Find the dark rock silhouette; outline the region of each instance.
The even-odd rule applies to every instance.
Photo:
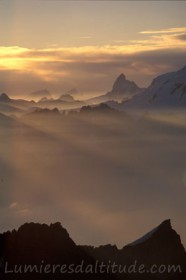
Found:
[[[98,104],[100,105],[94,106],[83,106],[80,111],[81,112],[85,112],[89,113],[87,112],[104,113],[110,113],[117,112],[114,109],[110,108],[107,104],[103,103]]]
[[[143,237],[119,250],[116,246],[107,245],[96,248],[92,246],[77,246],[70,237],[66,229],[63,228],[60,223],[55,223],[50,225],[30,223],[25,224],[17,230],[0,234],[0,257],[1,261],[0,266],[1,279],[74,279],[99,280],[103,279],[107,280],[122,279],[159,279],[170,280],[185,279],[186,259],[186,254],[184,248],[181,243],[180,237],[172,228],[169,219]],[[144,264],[147,269],[154,265],[180,265],[183,272],[158,274],[157,273],[150,275],[147,273],[139,274],[141,273],[130,274],[127,270],[127,273],[112,273],[111,267],[103,273],[99,270],[95,271],[96,265],[101,264],[107,265],[110,263],[129,267],[135,263]],[[74,266],[72,267],[80,267],[84,269],[81,273],[74,272],[70,273],[66,272],[62,274],[57,268],[54,273],[44,273],[43,267],[48,264],[52,267],[66,265],[66,267]],[[32,272],[28,270],[27,273],[14,272],[16,268],[25,269],[25,265],[35,267]],[[85,270],[88,266],[95,270],[85,274]]]
[[[101,246],[97,248],[90,246],[84,246],[84,248],[88,254],[99,260],[106,261],[110,260],[117,263],[125,265],[126,264],[129,266],[135,262],[139,264],[145,264],[148,271],[154,265],[161,268],[161,265],[167,266],[173,265],[180,266],[182,273],[164,273],[163,276],[155,273],[152,278],[149,278],[149,274],[138,275],[137,279],[160,279],[176,279],[186,279],[186,259],[186,253],[184,248],[181,242],[180,237],[176,232],[171,226],[170,220],[166,220],[157,227],[145,235],[143,237],[124,247],[120,250],[115,246],[109,245]],[[136,279],[134,276],[134,278],[130,275],[128,275],[129,279]]]
[[[112,90],[105,95],[110,98],[109,99],[109,100],[122,101],[126,99],[124,98],[130,98],[135,95],[143,91],[143,89],[137,86],[137,84],[133,81],[127,80],[124,74],[120,74],[114,83]]]
[[[11,100],[7,94],[6,93],[2,93],[0,96],[0,102],[10,102]]]
[[[139,255],[139,251],[145,252],[140,256],[146,264],[148,262],[151,263],[155,262],[164,263],[172,263],[181,262],[185,256],[185,249],[181,243],[180,236],[176,232],[176,231],[172,229],[171,225],[170,220],[166,220],[161,223],[158,227],[154,229],[141,238],[130,244],[126,246],[122,249],[123,252],[132,257],[135,258]]]
[[[56,116],[60,115],[60,113],[58,109],[58,108],[51,109],[45,108],[34,108],[34,110],[30,112],[25,114],[26,117],[37,116],[35,117],[42,116]]]
[[[124,73],[120,74],[114,83],[112,90],[113,94],[114,92],[116,93],[121,92],[119,93],[123,92],[126,93],[124,92],[134,93],[139,91],[140,89],[136,84],[135,82],[127,80],[124,74],[122,74]]]
[[[0,234],[0,257],[1,261],[0,270],[1,279],[93,279],[114,279],[114,277],[108,275],[106,276],[99,273],[92,275],[92,273],[86,274],[85,272],[77,273],[60,273],[60,269],[56,269],[54,273],[39,273],[38,270],[41,269],[41,265],[45,266],[49,264],[53,267],[57,265],[58,267],[64,265],[68,266],[73,265],[74,267],[80,265],[84,268],[89,265],[93,267],[95,263],[94,259],[87,254],[81,247],[77,246],[71,238],[66,230],[62,227],[60,223],[56,223],[49,225],[44,224],[26,223],[17,230]],[[15,266],[20,267],[21,265],[23,271],[25,265],[37,266],[38,269],[32,272],[22,273],[7,273],[7,271],[14,271]]]

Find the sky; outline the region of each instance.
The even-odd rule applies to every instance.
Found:
[[[47,88],[53,95],[60,94],[74,88],[87,95],[98,93],[105,93],[111,89],[114,81],[120,73],[124,73],[128,79],[136,81],[139,86],[144,87],[148,86],[154,77],[162,73],[176,70],[186,65],[186,21],[185,17],[186,1],[71,1],[49,0],[0,0],[0,22],[1,26],[0,37],[0,92],[4,91],[11,95],[26,95],[33,91]]]

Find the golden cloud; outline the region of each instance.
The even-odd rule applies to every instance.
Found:
[[[128,55],[148,51],[163,49],[179,48],[182,49],[186,47],[186,42],[180,39],[178,35],[185,34],[186,31],[186,27],[178,28],[173,28],[161,30],[143,31],[139,33],[151,35],[147,39],[137,40],[133,40],[122,42],[121,40],[115,41],[113,45],[90,46],[76,47],[67,48],[57,47],[42,49],[31,49],[14,46],[8,47],[0,46],[0,68],[15,69],[19,70],[24,69],[24,70],[32,68],[33,63],[37,62],[50,61],[71,62],[75,60],[81,60],[88,61],[95,60],[97,56],[99,62],[101,57],[102,61],[106,60],[108,55]]]
[[[140,32],[142,35],[148,35],[148,36],[139,40],[132,40],[124,42],[120,40],[113,42],[113,45],[98,45],[96,46],[88,45],[80,47],[67,48],[55,46],[50,48],[40,49],[32,49],[15,46],[6,47],[2,46],[0,48],[0,71],[15,71],[21,73],[26,73],[35,75],[44,81],[51,81],[55,82],[62,78],[86,76],[88,72],[93,73],[93,71],[99,75],[109,71],[112,67],[116,67],[119,72],[123,67],[128,68],[129,73],[140,67],[140,71],[146,73],[151,73],[146,57],[143,64],[141,59],[137,59],[137,56],[149,53],[161,52],[161,54],[176,50],[177,53],[185,52],[186,46],[186,41],[179,36],[186,33],[186,27],[180,27],[161,30],[144,31]],[[161,69],[167,69],[167,65],[162,63],[160,64]],[[152,61],[149,56],[149,61]]]
[[[141,31],[140,34],[159,34],[174,33],[179,33],[186,32],[186,27],[178,27],[176,28],[170,28],[166,29],[154,30]]]

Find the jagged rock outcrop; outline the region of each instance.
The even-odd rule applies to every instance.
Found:
[[[142,91],[142,89],[138,87],[136,83],[133,81],[127,80],[124,74],[123,73],[119,75],[119,76],[114,83],[112,90],[113,91],[108,92],[106,96],[113,97],[115,101],[116,97],[117,99],[121,99],[121,100],[125,98],[125,97],[132,96]]]
[[[84,249],[91,255],[96,259],[104,261],[109,261],[115,262],[124,266],[130,267],[136,263],[136,267],[141,264],[145,265],[146,272],[141,275],[140,274],[136,277],[135,275],[128,275],[129,279],[169,279],[173,280],[181,279],[185,279],[186,273],[186,253],[184,248],[181,242],[180,236],[172,229],[171,225],[170,220],[166,220],[160,224],[160,225],[149,232],[139,239],[129,244],[121,249],[117,249],[117,247],[109,245],[101,246],[96,248],[89,246],[85,246]],[[154,265],[156,270],[160,269],[159,268],[167,270],[171,265],[177,267],[177,272],[172,271],[168,273],[165,271],[162,275],[158,272],[154,273],[149,276],[149,272]],[[122,279],[122,275],[118,275],[119,279]]]
[[[103,103],[98,104],[100,105],[94,106],[83,106],[80,111],[81,112],[92,113],[96,112],[94,113],[117,113],[114,109],[110,108],[107,104]]]
[[[17,230],[0,234],[0,271],[1,279],[37,279],[64,279],[69,280],[74,279],[81,280],[79,279],[104,280],[108,279],[113,280],[115,278],[106,274],[86,272],[90,266],[89,270],[95,267],[95,260],[84,251],[81,247],[76,245],[74,241],[70,237],[66,229],[63,228],[60,223],[54,223],[49,226],[45,224],[26,223]],[[44,273],[44,269],[47,269],[48,264],[48,273]],[[15,272],[19,268],[21,272]],[[24,268],[28,269],[26,273]],[[31,273],[30,269],[34,269]]]
[[[25,224],[17,230],[0,234],[0,257],[1,261],[0,266],[1,279],[52,279],[62,279],[69,280],[73,279],[100,280],[112,280],[116,279],[129,280],[145,280],[157,279],[172,280],[184,280],[186,275],[186,255],[184,247],[181,243],[180,236],[171,228],[170,220],[166,220],[141,238],[120,249],[112,245],[105,245],[96,248],[92,246],[77,246],[70,237],[66,229],[63,228],[60,223],[55,223],[50,225],[30,223]],[[67,271],[62,274],[57,268],[54,273],[44,273],[43,269],[48,263],[50,268],[57,264],[59,268],[66,264]],[[171,265],[178,266],[182,270],[160,273],[159,271],[155,273],[150,270],[154,265],[158,268],[168,269]],[[34,269],[32,272],[22,273],[16,273],[13,271],[19,267],[24,270],[25,266],[29,265],[41,269],[41,273]],[[106,269],[104,273],[97,269],[100,264],[105,265]],[[72,268],[76,267],[82,271],[81,273],[76,273]],[[125,270],[125,273],[119,273],[119,267]],[[139,267],[143,265],[143,273],[139,272]],[[117,272],[112,271],[113,263]],[[136,272],[131,273],[130,269],[136,270]],[[89,268],[89,274],[84,270]],[[8,270],[9,274],[4,272]]]

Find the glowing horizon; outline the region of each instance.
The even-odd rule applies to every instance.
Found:
[[[90,1],[31,1],[27,2],[20,0],[0,1],[0,14],[4,28],[1,35],[0,50],[0,92],[4,91],[12,95],[20,95],[44,88],[56,93],[67,91],[75,87],[81,92],[95,92],[104,93],[110,89],[114,80],[120,73],[124,73],[128,79],[133,80],[142,87],[148,86],[154,77],[165,72],[174,71],[186,65],[186,24],[184,10],[186,3],[165,2],[155,1],[149,3],[142,1]],[[173,17],[173,14],[179,14],[179,17]]]

